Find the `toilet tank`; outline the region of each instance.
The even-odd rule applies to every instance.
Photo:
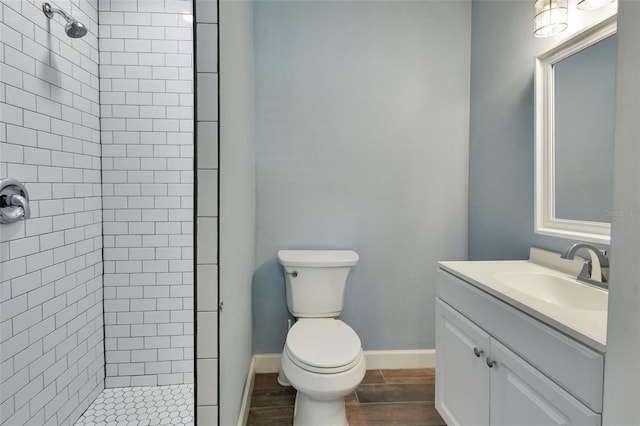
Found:
[[[279,250],[278,259],[285,272],[286,299],[288,308],[292,315],[298,318],[327,318],[339,316],[342,310],[344,301],[344,293],[347,277],[352,266],[356,265],[359,259],[358,254],[350,250]]]

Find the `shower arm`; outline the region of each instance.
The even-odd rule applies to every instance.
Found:
[[[49,19],[53,18],[55,12],[59,14],[68,22],[70,22],[73,18],[61,9],[57,8],[53,8],[50,4],[46,2],[42,4],[42,9],[44,13]]]

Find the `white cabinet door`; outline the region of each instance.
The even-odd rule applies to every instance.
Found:
[[[445,421],[450,426],[480,426],[489,425],[490,391],[490,369],[485,362],[485,357],[489,355],[490,345],[490,336],[439,299],[436,299],[436,357],[436,408]]]
[[[497,363],[491,368],[491,424],[495,426],[520,426],[567,425],[592,426],[600,425],[600,415],[591,411],[568,393],[507,348],[495,340],[491,340],[491,359]]]

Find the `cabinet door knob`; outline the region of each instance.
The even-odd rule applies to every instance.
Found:
[[[484,351],[479,349],[478,347],[474,347],[473,350],[475,356],[479,358],[480,357],[484,354]]]
[[[485,360],[487,365],[489,368],[493,368],[494,365],[496,365],[496,361],[493,360],[489,357],[488,356]]]

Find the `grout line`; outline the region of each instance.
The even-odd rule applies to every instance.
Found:
[[[381,376],[383,379],[383,383],[388,384],[386,377],[385,377],[382,369],[380,369],[376,371],[379,371]]]

